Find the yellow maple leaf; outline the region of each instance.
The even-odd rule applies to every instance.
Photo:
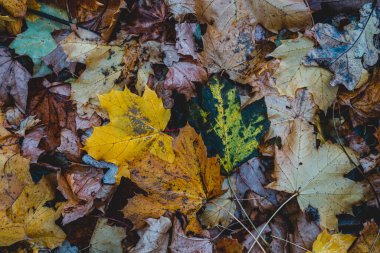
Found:
[[[320,222],[323,227],[334,229],[337,225],[337,220],[336,215],[351,210],[351,205],[356,203],[361,200],[364,195],[365,190],[362,184],[353,181],[343,176],[355,167],[351,162],[351,160],[358,162],[355,153],[351,150],[347,148],[345,153],[339,145],[326,142],[317,149],[315,145],[315,137],[313,133],[314,129],[309,123],[297,118],[293,123],[292,132],[283,139],[283,147],[280,149],[276,147],[275,154],[275,165],[274,176],[277,180],[266,186],[272,189],[286,192],[294,194],[297,198],[300,207],[303,211],[310,205],[318,209],[320,217]]]
[[[42,247],[54,248],[60,245],[65,239],[65,233],[54,223],[60,216],[61,212],[60,208],[56,209],[48,207],[45,205],[47,201],[54,199],[55,196],[53,187],[46,178],[42,178],[39,183],[26,186],[19,197],[7,211],[0,211],[0,246],[8,246],[22,240],[27,240],[32,243]]]
[[[132,181],[145,191],[147,195],[137,195],[128,201],[127,205],[123,210],[125,217],[129,218],[137,227],[143,226],[145,218],[158,218],[167,211],[180,211],[188,216],[190,222],[187,229],[199,233],[201,229],[196,219],[196,213],[202,206],[206,200],[223,193],[221,189],[222,178],[220,175],[220,166],[217,158],[207,158],[207,151],[201,136],[197,134],[193,128],[187,126],[180,130],[179,136],[174,141],[173,146],[176,157],[173,163],[168,163],[161,160],[155,156],[149,155],[133,162],[129,166]]]
[[[170,110],[165,109],[161,100],[154,91],[146,87],[145,91],[142,97],[132,93],[127,89],[120,91],[113,90],[109,93],[98,96],[102,107],[107,110],[111,122],[105,126],[95,127],[92,135],[86,142],[84,149],[93,157],[98,160],[103,160],[120,165],[137,157],[142,156],[149,151],[163,160],[170,162],[174,161],[174,154],[172,148],[172,138],[162,132],[166,127],[171,115]]]
[[[332,235],[327,232],[327,230],[325,230],[319,234],[316,240],[313,244],[312,252],[308,251],[307,253],[346,253],[348,249],[354,241],[356,239],[354,236],[347,234],[334,234]]]

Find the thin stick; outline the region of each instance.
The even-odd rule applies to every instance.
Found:
[[[379,229],[376,237],[373,243],[372,244],[370,251],[370,253],[372,253],[374,249],[378,239],[379,239],[380,233],[380,229]]]
[[[271,235],[271,237],[279,240],[284,241],[295,246],[296,247],[306,251],[306,252],[309,251],[308,249],[304,248],[303,247],[292,242],[282,238],[275,236]]]
[[[295,197],[298,196],[299,192],[295,193],[279,207],[269,219],[265,224],[258,235],[255,239],[255,240],[248,251],[248,253],[251,252],[251,251],[257,242],[257,238],[259,238],[266,227],[279,211],[289,202]]]

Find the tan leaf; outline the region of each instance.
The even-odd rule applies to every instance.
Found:
[[[316,103],[322,111],[323,109],[325,112],[335,98],[338,89],[329,85],[332,75],[330,72],[322,68],[316,67],[307,67],[302,64],[303,57],[314,47],[314,43],[310,40],[304,37],[291,40],[283,41],[283,44],[276,48],[277,49],[268,55],[281,60],[279,68],[275,72],[274,76],[276,79],[276,85],[281,95],[285,95],[293,97],[297,89],[305,87],[312,93]]]
[[[91,238],[89,253],[102,253],[106,252],[121,253],[123,252],[122,245],[122,240],[126,237],[126,233],[125,228],[121,227],[117,227],[116,225],[112,226],[107,224],[108,219],[104,218],[100,218],[97,223],[93,234]]]
[[[351,163],[351,159],[358,162],[354,152],[346,147],[346,154],[339,145],[333,144],[328,142],[316,149],[315,144],[315,137],[313,134],[313,129],[308,123],[301,120],[295,120],[292,132],[284,140],[282,150],[276,147],[275,156],[275,167],[274,176],[276,180],[266,187],[280,191],[296,194],[300,208],[304,210],[310,205],[318,209],[320,217],[320,224],[324,227],[332,229],[336,228],[337,224],[337,220],[336,215],[344,212],[350,212],[351,205],[356,203],[362,199],[365,191],[362,185],[343,177],[347,173],[355,167]]]
[[[265,100],[267,107],[268,118],[271,122],[270,129],[267,139],[275,137],[286,137],[291,131],[293,129],[294,121],[299,119],[306,122],[315,123],[316,121],[316,115],[318,108],[314,103],[312,95],[307,90],[303,89],[297,89],[294,100],[286,96],[282,96],[270,95],[265,97]]]
[[[369,222],[366,222],[363,229],[360,234],[360,236],[353,246],[348,252],[351,253],[365,253],[376,252],[380,252],[380,246],[379,233],[380,229],[377,224],[373,221]]]

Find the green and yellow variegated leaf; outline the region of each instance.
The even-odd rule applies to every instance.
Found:
[[[192,101],[191,106],[192,107],[190,121],[195,128],[202,133],[203,138],[208,149],[209,155],[219,155],[222,166],[226,172],[230,172],[237,166],[258,154],[258,149],[259,141],[268,129],[270,124],[267,119],[266,108],[264,101],[259,101],[248,106],[241,111],[240,100],[235,86],[225,78],[214,76],[210,78],[207,86],[202,86],[201,95]]]

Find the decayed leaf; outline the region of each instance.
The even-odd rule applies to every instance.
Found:
[[[173,223],[173,229],[170,247],[170,251],[174,253],[213,253],[213,244],[209,238],[187,237],[181,226],[181,222],[176,218]],[[205,233],[209,236],[208,230]]]
[[[363,125],[371,119],[380,118],[380,90],[379,86],[380,76],[380,68],[376,67],[373,72],[370,78],[368,83],[351,92],[345,91],[339,92],[338,100],[340,104],[348,106],[350,112],[351,120],[354,126]]]
[[[317,239],[313,244],[313,248],[312,252],[308,251],[307,253],[330,253],[347,252],[348,249],[356,238],[354,236],[347,234],[334,234],[332,235],[327,232],[327,230],[325,230],[320,234],[318,235]]]
[[[304,28],[312,24],[311,12],[303,0],[257,0],[253,1],[235,0],[226,1],[220,0],[215,1],[207,0],[195,0],[195,8],[197,17],[202,21],[214,26],[220,31],[227,29],[233,25],[234,23],[243,19],[247,19],[252,24],[262,24],[269,30],[276,33],[281,29],[284,28],[294,31]]]
[[[194,14],[195,12],[195,4],[194,0],[165,0],[165,2],[168,7],[169,11],[173,14],[175,19],[178,21],[182,21],[185,15],[190,14]]]
[[[28,93],[28,82],[31,77],[30,73],[17,61],[13,59],[8,49],[6,48],[0,48],[0,80],[1,78],[0,87],[0,100],[1,98],[0,106],[7,101],[9,96],[12,96],[15,101],[17,107],[24,112],[26,108],[26,105]]]
[[[352,249],[349,250],[350,253],[365,253],[376,252],[380,252],[379,228],[377,224],[373,221],[364,224],[364,229],[363,229],[359,238],[355,243]]]
[[[122,245],[122,240],[126,237],[126,233],[125,228],[114,226],[108,225],[107,222],[108,220],[105,218],[100,218],[97,223],[93,234],[91,238],[89,253],[102,253],[106,252],[121,253],[123,252]]]
[[[297,194],[297,199],[300,207],[303,211],[310,205],[318,209],[320,217],[320,224],[324,227],[334,229],[337,225],[337,220],[336,215],[343,212],[350,211],[351,205],[361,200],[364,194],[364,189],[362,185],[343,177],[347,173],[354,168],[351,161],[347,156],[358,163],[355,153],[351,150],[346,148],[346,154],[337,144],[326,143],[317,149],[315,148],[313,130],[308,123],[301,120],[295,120],[292,132],[284,140],[282,150],[276,147],[275,156],[275,169],[274,176],[277,180],[267,186],[269,188],[294,194]]]
[[[174,140],[173,147],[176,156],[173,163],[167,163],[153,155],[149,155],[133,162],[129,166],[132,181],[134,182],[148,194],[145,196],[140,194],[130,199],[123,211],[125,216],[131,220],[138,228],[142,226],[146,218],[158,218],[167,211],[180,211],[188,216],[190,223],[187,229],[194,230],[198,234],[197,228],[196,213],[202,206],[206,200],[221,194],[221,185],[222,179],[220,175],[220,167],[217,158],[207,158],[207,153],[201,137],[189,125],[180,130],[179,136]]]
[[[322,68],[313,66],[307,67],[302,64],[303,57],[307,55],[308,52],[314,48],[314,43],[310,40],[304,37],[291,40],[283,41],[283,44],[276,48],[269,56],[277,58],[281,60],[279,67],[274,74],[276,81],[276,85],[279,90],[281,95],[287,95],[293,98],[297,89],[305,87],[312,93],[315,101],[321,110],[327,111],[327,109],[335,99],[338,88],[336,87],[332,87],[328,85],[333,75],[329,71]]]
[[[166,253],[168,248],[169,240],[169,231],[172,226],[171,220],[166,217],[162,216],[158,219],[154,219],[150,218],[145,221],[148,225],[147,227],[137,232],[139,233],[140,239],[136,246],[129,252],[134,253],[148,252],[155,253]]]
[[[136,157],[145,155],[144,152],[150,152],[156,155],[162,159],[171,162],[175,159],[172,149],[172,138],[163,132],[170,118],[170,110],[164,109],[161,99],[158,98],[155,92],[146,87],[142,97],[136,95],[130,92],[127,88],[123,91],[119,91],[113,90],[109,93],[99,96],[101,106],[108,111],[110,122],[108,125],[94,128],[94,132],[86,142],[84,149],[93,157],[97,160],[104,160],[119,165]]]
[[[210,74],[223,71],[227,72],[232,80],[243,83],[249,82],[256,70],[257,64],[264,59],[265,55],[269,52],[269,44],[261,46],[255,45],[254,39],[252,35],[254,27],[246,24],[243,22],[239,22],[229,30],[222,33],[212,26],[208,26],[206,32],[202,37],[204,49],[199,55],[199,58],[202,63],[207,69]]]
[[[196,48],[196,46],[194,37],[194,33],[195,33],[197,28],[197,24],[195,23],[180,23],[175,25],[176,35],[176,43],[175,47],[177,50],[177,52],[183,55],[189,55],[193,57],[193,59],[197,59]]]
[[[19,196],[22,192],[25,186],[32,184],[32,180],[31,176],[29,172],[29,160],[21,156],[19,152],[18,138],[14,136],[8,131],[3,127],[4,114],[0,112],[0,190],[0,212],[5,210],[10,207]]]
[[[64,205],[62,210],[63,218],[62,223],[64,225],[82,217],[91,212],[94,208],[94,201],[98,194],[101,190],[102,186],[101,182],[102,182],[103,173],[101,169],[90,168],[73,165],[70,169],[57,174],[58,188],[68,201]]]
[[[40,127],[32,131],[25,136],[22,142],[22,144],[21,148],[23,156],[29,158],[31,163],[37,163],[39,157],[44,151],[43,149],[39,148],[39,145],[43,137],[46,137],[44,129]]]
[[[298,89],[295,94],[295,98],[293,99],[285,96],[281,96],[271,95],[265,97],[265,101],[267,106],[268,116],[269,121],[270,120],[271,124],[269,133],[267,137],[269,139],[277,136],[282,138],[286,137],[290,133],[293,128],[294,121],[299,119],[305,121],[305,122],[316,123],[316,115],[318,108],[315,104],[313,100],[313,96],[307,90],[303,89]]]
[[[46,202],[54,199],[54,190],[51,184],[46,178],[42,178],[38,184],[33,184],[26,186],[21,194],[13,204],[11,208],[6,211],[0,211],[0,246],[8,246],[22,240],[27,240],[41,247],[45,247],[54,248],[60,245],[65,239],[65,234],[54,222],[60,217],[60,208],[56,209],[45,206]]]
[[[237,208],[234,200],[234,196],[232,192],[229,188],[227,179],[225,179],[222,186],[222,190],[227,191],[222,195],[213,199],[205,204],[204,209],[202,213],[199,217],[201,224],[209,228],[211,227],[215,227],[219,225],[226,227],[230,224],[233,219],[230,214],[234,214]],[[235,188],[234,190],[236,193],[236,184],[233,182],[231,187]]]
[[[164,86],[167,89],[175,89],[180,93],[184,94],[187,99],[195,96],[195,82],[203,83],[207,81],[208,76],[206,71],[200,64],[188,62],[177,62],[170,67],[165,79]]]
[[[321,231],[320,227],[313,221],[308,221],[305,216],[304,212],[299,211],[295,215],[290,217],[292,224],[294,224],[294,232],[289,234],[289,240],[295,244],[289,245],[291,250],[289,251],[292,253],[304,253],[305,250],[294,245],[297,245],[310,250],[312,249],[312,245]]]
[[[329,24],[319,23],[314,26],[313,30],[320,47],[309,52],[303,63],[310,65],[316,65],[318,64],[327,68],[334,72],[334,78],[330,83],[333,87],[341,83],[349,90],[353,90],[361,81],[361,79],[365,78],[366,72],[365,68],[369,68],[377,63],[379,50],[373,45],[374,36],[380,33],[378,11],[378,7],[372,9],[372,4],[364,4],[360,12],[360,20],[351,22],[349,25],[345,26],[343,31],[339,28]]]
[[[79,78],[72,82],[72,99],[82,104],[91,103],[98,105],[97,95],[105,94],[114,88],[120,88],[122,83],[119,79],[123,69],[124,47],[118,46],[105,45],[98,41],[94,40],[87,40],[87,34],[83,34],[83,39],[78,37],[75,33],[71,33],[67,38],[60,42],[60,45],[68,56],[68,61],[86,63],[86,69],[79,77]]]
[[[243,110],[240,109],[240,100],[235,86],[226,79],[214,75],[209,81],[207,86],[202,86],[201,95],[198,100],[194,100],[192,104],[191,119],[193,125],[200,130],[208,150],[211,155],[219,155],[221,159],[221,164],[226,172],[230,172],[237,166],[258,154],[257,148],[260,140],[265,133],[269,126],[269,122],[266,118],[266,110],[265,105],[262,100],[248,106]]]
[[[52,20],[46,18],[38,17],[31,15],[26,22],[28,29],[22,33],[17,35],[16,39],[10,44],[10,48],[15,49],[16,53],[20,55],[28,55],[33,60],[34,66],[34,77],[40,77],[48,74],[50,70],[41,59],[53,51],[57,46],[57,45],[51,34],[54,30],[58,30],[67,28],[66,26]],[[68,19],[66,12],[53,6],[45,4],[41,4],[41,12],[45,13],[64,20]]]
[[[37,8],[39,7],[38,3],[34,0],[1,0],[0,3],[13,17],[24,17],[26,13],[28,7]]]
[[[45,127],[44,130],[43,142],[39,147],[48,151],[52,151],[61,144],[61,130],[65,128],[75,132],[75,112],[72,104],[69,99],[70,95],[70,85],[62,83],[51,83],[45,79],[40,83],[32,83],[36,85],[31,85],[29,92],[31,97],[28,104],[28,109],[27,113],[37,117]]]

